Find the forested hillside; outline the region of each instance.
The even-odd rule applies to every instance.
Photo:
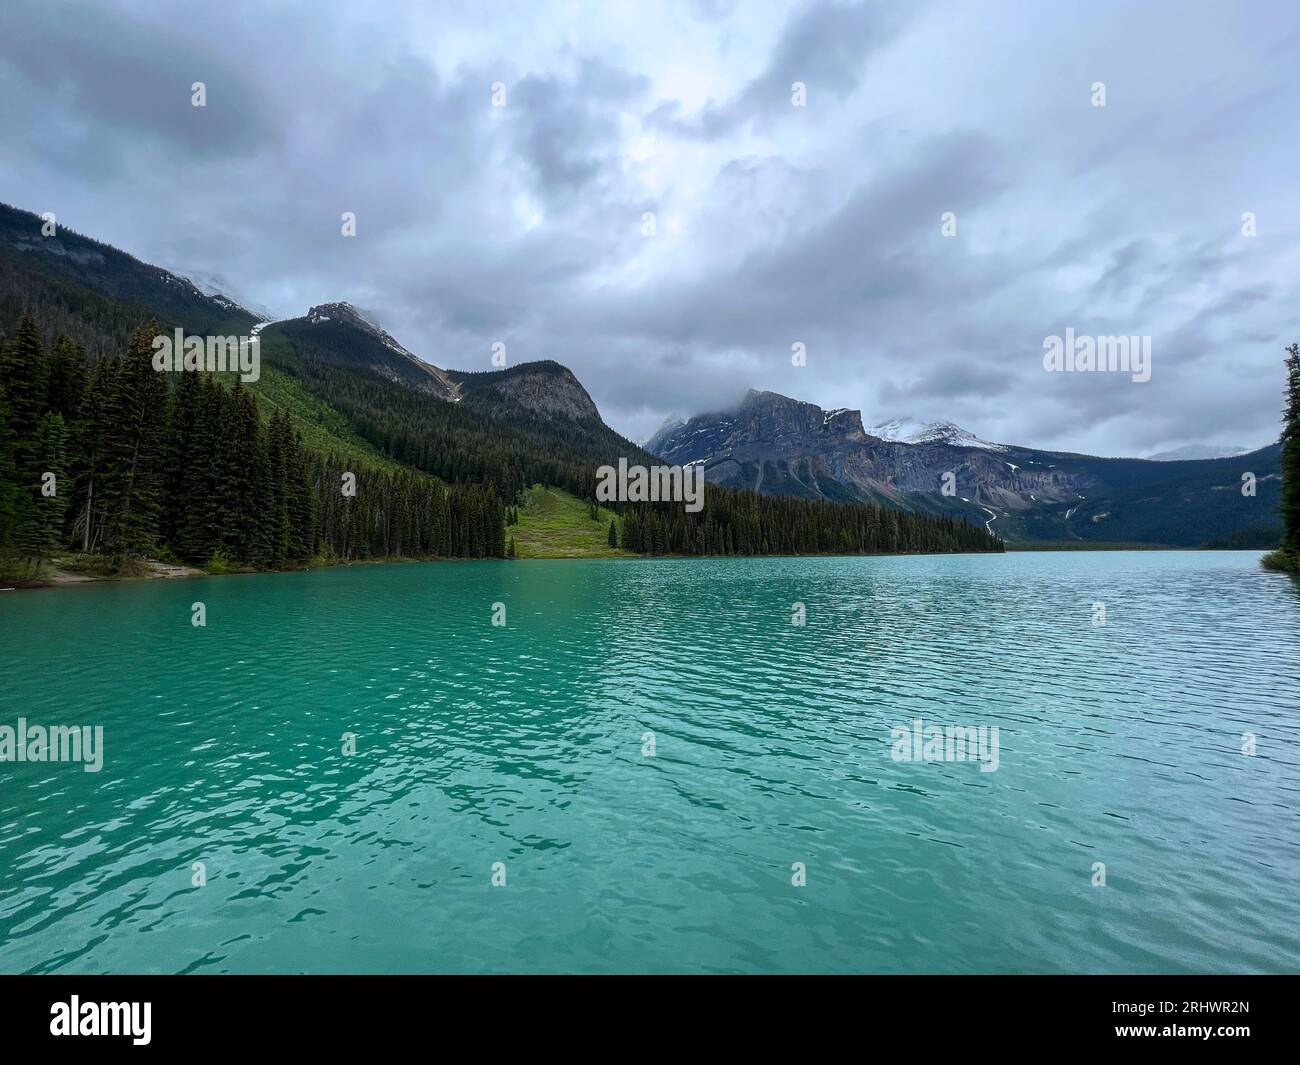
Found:
[[[46,558],[73,553],[103,570],[129,573],[142,557],[181,561],[213,570],[282,568],[364,558],[506,557],[506,514],[534,484],[593,499],[597,467],[623,459],[651,466],[657,460],[607,427],[580,383],[557,362],[534,363],[482,374],[428,370],[381,331],[321,313],[261,328],[261,376],[247,384],[234,373],[157,372],[153,365],[153,338],[179,327],[195,335],[249,335],[256,318],[224,297],[205,296],[188,281],[65,229],[44,237],[40,217],[0,205],[0,572],[32,577]],[[659,504],[617,504],[622,548],[640,553],[718,554],[998,550],[1001,543],[978,527],[862,506],[837,506],[710,488],[700,515]]]
[[[503,550],[503,504],[491,485],[446,485],[414,471],[381,472],[342,457],[308,451],[286,413],[277,410],[263,423],[256,396],[233,375],[229,387],[212,375],[178,373],[174,384],[153,368],[151,342],[158,329],[149,323],[135,331],[122,358],[104,358],[88,368],[81,350],[64,337],[47,353],[35,321],[25,317],[0,358],[0,470],[5,490],[0,499],[0,542],[25,559],[46,557],[70,547],[105,554],[122,566],[134,558],[159,554],[218,569],[230,566],[272,568],[319,559],[381,557],[501,557]]]

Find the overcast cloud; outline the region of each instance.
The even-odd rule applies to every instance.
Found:
[[[951,419],[987,439],[1107,454],[1144,454],[1193,442],[1261,446],[1277,436],[1284,345],[1300,337],[1300,73],[1300,8],[1293,2],[1065,2],[731,3],[720,0],[620,3],[77,3],[7,0],[0,7],[0,198],[180,272],[223,276],[233,296],[291,318],[317,303],[345,299],[369,311],[414,352],[442,367],[488,370],[493,341],[505,341],[511,363],[551,357],[574,369],[614,428],[643,440],[668,416],[729,406],[750,386],[862,411],[867,424],[898,416]],[[1120,374],[1048,374],[1041,368],[1044,336],[1075,332],[1152,336],[1153,372],[1145,385]],[[207,107],[191,107],[192,82],[206,82]],[[344,211],[356,213],[356,238],[339,233]],[[807,366],[790,365],[794,342],[807,345]],[[806,107],[792,106],[791,83],[806,84]],[[942,236],[941,215],[956,213],[957,235]],[[1093,82],[1105,82],[1106,107],[1093,107]],[[1242,235],[1242,213],[1254,212],[1257,236]],[[492,106],[492,84],[505,85],[506,106]]]

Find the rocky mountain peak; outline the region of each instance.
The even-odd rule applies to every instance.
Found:
[[[379,343],[396,357],[395,361],[386,355],[381,361],[372,363],[371,368],[382,376],[395,381],[402,380],[439,398],[456,401],[460,398],[457,390],[444,371],[423,360],[407,349],[377,323],[373,316],[345,301],[338,301],[314,306],[309,309],[306,320],[313,325],[329,322],[338,322],[357,329]]]
[[[311,307],[306,318],[313,324],[326,321],[336,321],[348,324],[360,329],[401,353],[411,354],[389,334],[379,326],[373,316],[361,311],[346,301],[338,301]]]
[[[576,376],[566,367],[552,360],[542,360],[520,364],[503,370],[482,372],[449,371],[448,378],[460,388],[461,394],[481,404],[498,405],[550,415],[559,415],[580,420],[591,419],[600,420],[599,412],[593,400]]]

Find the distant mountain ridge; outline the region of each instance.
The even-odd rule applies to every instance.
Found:
[[[1203,445],[1194,444],[1184,446],[1173,450],[1163,451],[1147,456],[1151,461],[1181,461],[1211,459],[1230,457],[1247,453],[1249,449],[1239,446]]]
[[[843,408],[829,410],[779,394],[749,390],[734,409],[668,421],[644,446],[673,464],[703,461],[709,482],[781,495],[885,502],[906,510],[957,515],[979,521],[1009,541],[1100,541],[1195,546],[1215,540],[1256,541],[1264,547],[1281,525],[1276,511],[1280,485],[1278,444],[1241,456],[1167,463],[1143,459],[1108,458],[990,443],[949,422],[918,423],[902,418],[864,429],[859,411]],[[1258,494],[1244,497],[1240,490],[1242,472],[1255,474]],[[945,477],[951,473],[954,492],[944,495]]]

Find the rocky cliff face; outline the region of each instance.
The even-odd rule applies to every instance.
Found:
[[[551,360],[526,363],[500,370],[476,373],[441,369],[418,358],[363,312],[344,301],[313,306],[306,317],[296,321],[315,356],[355,367],[361,366],[393,382],[403,384],[441,400],[465,402],[479,409],[600,421],[599,410],[573,372]]]
[[[735,411],[698,416],[680,424],[665,425],[645,447],[675,464],[704,460],[708,480],[735,487],[815,497],[883,500],[906,505],[908,496],[926,496],[926,506],[960,511],[982,506],[1015,509],[1071,499],[1092,486],[1095,480],[1084,473],[1062,469],[1044,454],[1003,445],[951,444],[946,435],[931,434],[921,444],[886,440],[865,431],[859,411],[842,408],[830,411],[774,393],[749,391]],[[955,475],[955,496],[943,496],[942,487],[946,473]]]
[[[450,371],[448,376],[457,386],[466,400],[476,406],[501,407],[547,415],[555,415],[581,420],[593,419],[600,422],[600,414],[593,400],[573,373],[565,367],[551,360],[543,360],[496,371],[477,373]]]

